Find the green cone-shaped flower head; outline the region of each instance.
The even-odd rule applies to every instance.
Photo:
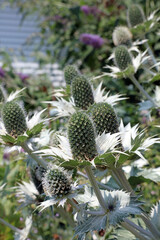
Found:
[[[132,61],[129,51],[128,53],[128,49],[125,46],[121,45],[119,47],[118,45],[115,49],[115,53],[114,51],[115,57],[115,63],[120,70],[123,71],[128,68],[129,65],[132,65]]]
[[[25,115],[23,108],[17,103],[13,101],[9,102],[8,102],[3,105],[2,113],[2,117],[4,125],[8,134],[12,135],[13,137],[17,138],[18,135],[23,135],[23,134],[27,129],[27,127]]]
[[[66,84],[70,85],[71,84],[73,79],[78,76],[80,75],[80,74],[77,68],[73,65],[67,65],[64,69],[64,79],[65,77]]]
[[[128,28],[124,26],[119,26],[118,28],[117,26],[113,32],[112,39],[113,37],[113,42],[115,46],[122,45],[124,45],[131,46],[132,34]]]
[[[94,99],[92,89],[90,84],[87,79],[83,76],[81,76],[74,78],[74,80],[72,82],[72,95],[74,99],[75,105],[80,108],[84,110],[86,110],[90,105],[94,103]]]
[[[38,165],[37,163],[33,168],[30,168],[30,170],[31,178],[36,188],[39,192],[41,194],[44,192],[42,186],[42,179],[44,175],[44,174],[46,171],[43,167]]]
[[[111,133],[111,134],[115,133],[119,131],[118,129],[119,125],[118,122],[117,117],[112,106],[107,103],[97,103],[95,104],[89,108],[89,113],[92,118],[95,125],[96,130],[97,134],[101,134],[100,135],[104,132],[107,133]]]
[[[134,4],[130,6],[128,10],[128,23],[130,27],[133,27],[144,22],[145,20],[145,18],[143,10],[144,9],[140,8],[142,7],[136,4]]]
[[[73,114],[69,122],[68,131],[68,135],[72,153],[74,158],[76,159],[83,160],[92,160],[97,154],[96,146],[95,142],[95,138],[94,129],[91,121],[88,116],[84,113],[80,112],[76,112],[78,113]]]
[[[47,196],[53,197],[55,198],[59,198],[63,197],[71,192],[71,179],[70,177],[64,169],[62,168],[55,167],[53,166],[48,169],[44,175],[42,182],[43,188],[44,191]]]

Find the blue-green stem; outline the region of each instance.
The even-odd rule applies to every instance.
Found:
[[[30,150],[30,148],[27,143],[28,142],[25,142],[21,144],[21,146],[24,150],[24,151],[28,153],[29,156],[33,159],[40,165],[44,168],[46,169],[48,164],[47,162],[42,159],[42,158],[38,156],[34,153],[33,152],[31,148]]]
[[[1,218],[0,219],[0,223],[1,223],[5,225],[11,229],[15,232],[20,233],[18,234],[22,234],[21,230],[15,227],[7,222]]]
[[[86,173],[91,184],[93,188],[99,202],[101,206],[106,213],[107,210],[107,206],[106,202],[105,202],[103,197],[99,188],[96,180],[93,173],[91,166],[86,166],[85,169]]]
[[[154,107],[158,107],[158,106],[155,102],[150,96],[139,83],[135,77],[133,76],[135,75],[130,75],[130,78],[131,80],[134,84],[139,90],[148,100],[152,102]]]
[[[152,50],[149,45],[148,42],[145,42],[145,46],[147,49],[150,56],[151,57],[154,64],[155,66],[157,64],[157,62]],[[158,66],[156,66],[155,67],[158,73],[159,69]]]

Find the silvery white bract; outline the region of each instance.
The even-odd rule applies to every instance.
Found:
[[[140,207],[142,203],[135,198],[130,197],[130,194],[122,191],[113,191],[109,192],[105,190],[101,190],[102,195],[104,199],[107,204],[107,212],[101,211],[101,215],[99,215],[95,216],[91,215],[89,211],[88,216],[84,215],[84,220],[79,223],[75,230],[75,236],[77,235],[83,237],[87,232],[96,230],[99,231],[99,230],[108,228],[110,225],[115,226],[121,222],[127,217],[132,214],[137,215],[141,215],[142,211]],[[91,209],[96,207],[98,211],[98,209],[102,210],[100,207],[95,195],[95,194],[92,190],[92,189],[86,186],[85,189],[85,193],[83,194],[79,194],[76,198],[77,202],[87,203],[88,208]],[[84,212],[87,214],[87,211]],[[82,239],[84,238],[79,238]]]
[[[35,153],[37,153],[43,156],[53,156],[60,160],[61,163],[64,163],[68,161],[68,166],[74,164],[74,166],[81,164],[81,162],[74,159],[72,153],[68,137],[57,135],[59,142],[58,146],[54,147],[47,148],[36,151]],[[112,134],[108,133],[102,133],[102,135],[98,135],[95,139],[97,152],[98,152],[98,157],[102,157],[100,156],[107,152],[116,152],[117,146],[120,142],[120,133],[116,133]],[[92,161],[83,161],[82,165],[91,165],[95,166],[94,162],[94,158]]]
[[[152,223],[156,226],[159,231],[160,231],[160,200],[152,209],[150,214],[151,220]]]
[[[160,143],[160,138],[154,137],[156,136],[150,137],[149,137],[145,139],[144,133],[145,133],[143,129],[139,134],[138,131],[138,124],[133,127],[131,127],[130,123],[128,124],[124,127],[124,125],[122,121],[121,121],[120,125],[119,130],[121,134],[121,138],[123,147],[125,152],[129,154],[132,153],[145,160],[146,160],[142,154],[143,152],[148,150],[150,146],[154,145],[152,144]]]
[[[125,78],[136,73],[139,68],[144,62],[150,58],[149,56],[146,56],[147,50],[142,53],[135,47],[131,47],[131,48],[127,50],[130,52],[135,51],[137,52],[137,56],[135,57],[131,56],[132,61],[132,65],[128,66],[128,68],[123,71],[121,70],[116,66],[112,66],[108,65],[103,68],[105,68],[110,70],[112,72],[106,73],[105,73],[95,78],[96,79],[106,76],[109,76],[115,78]],[[114,54],[113,52],[109,59],[114,59]]]
[[[51,101],[45,102],[51,104],[55,109],[56,107],[56,116],[53,118],[55,119],[63,117],[67,117],[72,115],[72,114],[76,112],[76,109],[75,105],[74,100],[72,97],[68,101],[61,97],[57,97],[57,101]],[[126,99],[124,96],[123,98],[121,94],[110,95],[110,92],[105,93],[105,89],[102,89],[102,81],[95,90],[92,85],[92,90],[95,103],[104,102],[105,102],[113,106],[117,104],[119,100],[120,101]]]
[[[23,181],[22,184],[20,182],[17,187],[13,187],[14,190],[15,188],[15,194],[18,199],[18,202],[21,203],[20,207],[18,208],[22,208],[31,204],[36,203],[37,199],[37,197],[39,194],[39,193],[35,186],[33,182],[30,181],[29,183]]]
[[[30,216],[26,218],[25,225],[25,229],[24,227],[21,231],[19,228],[19,231],[15,232],[14,239],[15,240],[26,240],[29,234],[32,224],[32,216]]]

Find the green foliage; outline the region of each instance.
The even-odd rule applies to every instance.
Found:
[[[102,103],[104,102],[100,103],[96,103],[89,108],[88,110],[89,114],[93,120],[97,133],[101,135],[103,132],[107,133],[111,133],[111,134],[115,133],[119,131],[118,128],[119,126],[117,117],[114,110],[112,106],[106,103]]]
[[[83,76],[78,76],[80,77],[75,77],[73,81],[72,82],[72,95],[74,99],[75,105],[80,108],[86,110],[90,105],[94,103],[94,99],[91,86],[87,79]]]
[[[88,116],[84,113],[80,112],[76,112],[78,113],[73,114],[69,122],[68,131],[68,135],[71,148],[73,156],[75,159],[84,160],[92,160],[97,154],[96,146],[95,144],[95,140],[94,129],[91,121]]]
[[[127,48],[124,46],[117,46],[115,49],[115,53],[114,51],[115,57],[115,63],[120,70],[122,71],[126,70],[129,66],[130,65],[132,65],[132,60]]]
[[[128,22],[131,27],[133,27],[144,22],[145,19],[143,10],[140,5],[134,4],[135,5],[131,5],[128,10]]]
[[[8,102],[3,105],[2,114],[3,121],[7,132],[12,136],[16,138],[19,136],[17,135],[21,135],[26,131],[27,127],[25,115],[24,111],[21,106],[17,103],[13,101],[12,102]]]

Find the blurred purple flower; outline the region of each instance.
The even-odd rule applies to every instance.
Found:
[[[98,35],[92,34],[84,33],[80,35],[80,41],[83,43],[87,45],[90,45],[95,48],[100,48],[104,43],[104,39],[102,38]]]
[[[25,82],[25,80],[29,78],[29,75],[21,73],[19,73],[17,74],[22,81]]]
[[[5,77],[5,70],[4,69],[0,67],[0,77]]]
[[[86,5],[82,5],[84,6],[81,6],[81,11],[82,11],[87,15],[92,14],[92,15],[96,16],[100,14],[100,10],[95,6],[89,7],[91,6]]]

